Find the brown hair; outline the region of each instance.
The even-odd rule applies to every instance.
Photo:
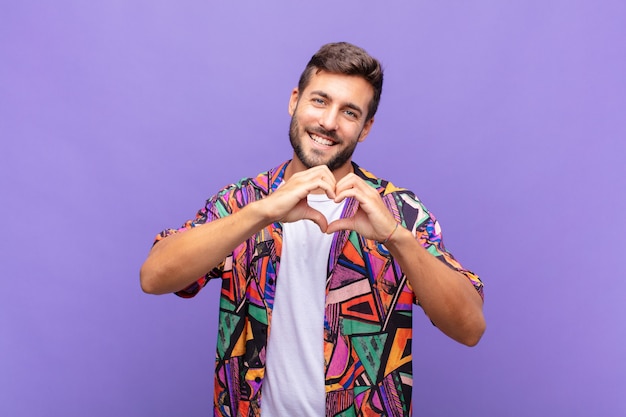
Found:
[[[371,119],[376,113],[382,92],[383,78],[383,70],[380,62],[368,54],[366,51],[359,47],[346,42],[339,42],[324,45],[314,54],[306,66],[299,79],[298,88],[301,93],[308,84],[314,72],[326,71],[330,73],[362,76],[373,88],[374,94],[368,108],[367,120]]]

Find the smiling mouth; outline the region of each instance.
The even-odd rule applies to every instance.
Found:
[[[321,145],[328,146],[332,146],[336,144],[337,143],[333,141],[309,132],[308,134],[311,139],[315,142]]]

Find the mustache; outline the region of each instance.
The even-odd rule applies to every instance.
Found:
[[[309,133],[312,133],[332,139],[333,141],[337,143],[341,143],[342,141],[338,136],[336,132],[337,131],[329,131],[321,127],[316,127],[308,129],[307,129]]]

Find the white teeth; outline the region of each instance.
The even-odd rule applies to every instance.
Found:
[[[316,135],[312,134],[310,134],[310,137],[317,143],[327,146],[331,146],[335,143],[333,141],[325,139]]]

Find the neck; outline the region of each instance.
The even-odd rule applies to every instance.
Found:
[[[285,171],[284,180],[287,181],[293,174],[307,170],[308,168],[294,155],[292,159],[288,165]],[[353,166],[351,160],[349,160],[344,165],[331,172],[334,176],[336,181],[338,181],[350,173],[354,172]]]

